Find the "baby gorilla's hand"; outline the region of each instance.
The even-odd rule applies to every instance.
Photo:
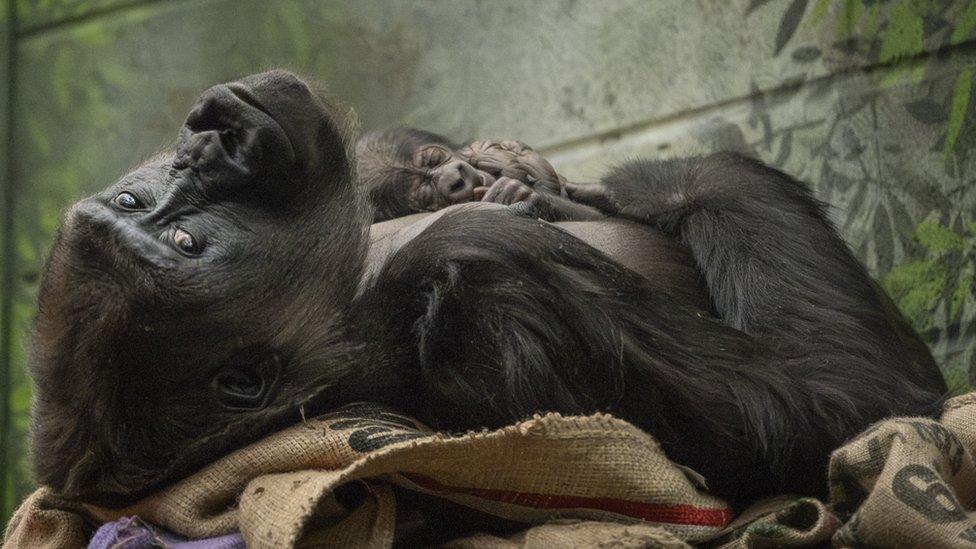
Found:
[[[546,212],[548,212],[548,201],[545,195],[538,192],[532,187],[518,180],[507,177],[501,177],[486,189],[482,187],[475,189],[475,198],[482,194],[481,201],[506,205],[511,205],[522,202],[534,208],[542,218],[546,219]]]
[[[549,162],[527,145],[519,141],[511,140],[500,141],[486,140],[477,140],[458,151],[458,154],[476,168],[497,176],[517,179],[543,192],[559,195],[561,179]]]

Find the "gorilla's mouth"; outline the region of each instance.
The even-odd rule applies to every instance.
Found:
[[[228,190],[238,189],[258,178],[260,173],[272,164],[290,165],[296,157],[294,144],[296,136],[289,133],[289,129],[303,132],[303,128],[286,128],[272,110],[261,103],[247,87],[238,83],[211,87],[189,114],[180,135],[174,166],[178,168],[189,167],[192,171],[205,174],[205,179],[218,187]]]
[[[259,101],[255,97],[246,87],[238,83],[230,83],[225,86],[232,94],[244,103],[257,110],[265,114],[269,119],[277,124],[277,121],[274,115]]]

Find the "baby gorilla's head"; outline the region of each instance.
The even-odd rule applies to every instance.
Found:
[[[480,197],[476,189],[489,187],[496,179],[487,171],[475,168],[470,162],[457,153],[459,147],[442,136],[422,130],[410,128],[398,128],[370,133],[360,138],[355,146],[359,182],[366,188],[369,199],[375,208],[374,221],[381,221],[421,212],[440,210],[447,206],[476,200]]]

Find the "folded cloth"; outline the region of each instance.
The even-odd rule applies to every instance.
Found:
[[[603,414],[586,417],[541,416],[498,430],[453,436],[435,433],[407,417],[374,405],[359,405],[301,423],[215,461],[197,473],[125,509],[106,509],[64,500],[44,486],[27,499],[13,517],[4,536],[5,547],[84,546],[97,525],[133,516],[189,539],[212,538],[238,532],[248,546],[333,545],[347,547],[387,547],[393,544],[442,543],[455,547],[539,548],[607,544],[647,547],[684,547],[703,540],[722,547],[816,546],[832,540],[839,545],[951,547],[976,540],[976,392],[948,401],[941,419],[897,418],[880,422],[833,453],[830,464],[830,502],[788,496],[756,504],[732,522],[728,505],[704,492],[700,476],[667,460],[654,438],[627,423]]]
[[[148,524],[136,517],[126,517],[116,521],[105,523],[97,530],[88,545],[88,549],[156,549],[160,547],[176,549],[245,549],[245,544],[239,533],[234,533],[207,539],[197,540],[189,540]]]

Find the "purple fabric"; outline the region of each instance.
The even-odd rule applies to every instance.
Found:
[[[162,548],[185,549],[242,549],[246,547],[242,537],[238,532],[218,537],[198,540],[190,540],[166,531],[143,521],[137,517],[128,517],[102,525],[93,536],[88,545],[88,549],[147,549]]]

